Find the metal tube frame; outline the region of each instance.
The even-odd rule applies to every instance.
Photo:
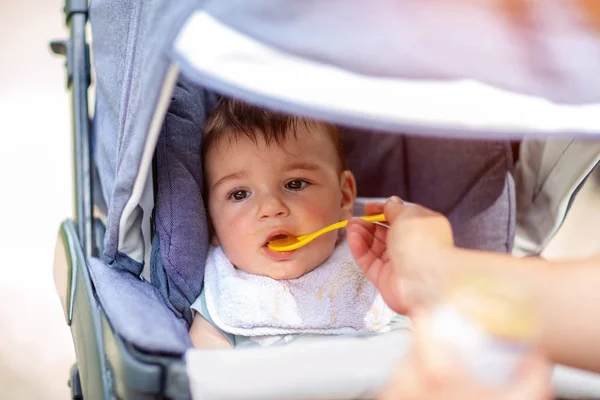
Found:
[[[76,221],[78,236],[86,258],[98,255],[94,240],[93,219],[93,168],[91,148],[91,122],[89,112],[88,91],[91,81],[91,71],[89,47],[86,38],[86,28],[88,17],[88,0],[66,0],[64,10],[67,25],[70,31],[69,41],[56,41],[51,43],[52,52],[66,56],[67,87],[70,91],[72,111],[74,182],[74,216]]]

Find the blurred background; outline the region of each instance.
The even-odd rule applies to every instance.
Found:
[[[72,194],[70,104],[65,88],[63,61],[50,54],[48,44],[49,39],[66,37],[61,9],[63,4],[60,0],[20,2],[16,0],[2,0],[0,4],[0,133],[0,224],[0,253],[2,257],[0,279],[0,399],[70,399],[67,384],[68,371],[75,358],[69,330],[65,323],[61,307],[54,289],[52,267],[55,238],[60,221],[72,214]]]
[[[2,191],[0,202],[0,252],[2,256],[0,280],[0,399],[69,399],[67,383],[68,371],[75,359],[71,338],[54,287],[52,269],[55,236],[60,222],[72,214],[72,178],[70,104],[65,88],[63,60],[49,54],[48,40],[67,36],[61,11],[63,4],[60,0],[19,2],[3,0],[0,4],[0,44],[1,48],[0,79],[0,180]],[[600,225],[600,171],[596,171],[595,176],[589,180],[576,201],[567,221],[545,254],[549,258],[587,256],[600,253],[600,243],[597,230]]]

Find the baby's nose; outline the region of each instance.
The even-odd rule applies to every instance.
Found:
[[[269,196],[262,199],[260,206],[259,215],[260,219],[270,218],[277,217],[284,217],[289,215],[289,209],[282,200],[274,196]]]

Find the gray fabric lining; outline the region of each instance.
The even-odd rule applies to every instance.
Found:
[[[600,142],[583,140],[577,138],[566,141],[540,141],[528,140],[521,143],[521,156],[516,174],[517,180],[516,190],[518,194],[516,242],[514,254],[520,256],[540,254],[551,239],[557,232],[567,215],[570,206],[579,188],[600,159]]]
[[[192,346],[189,336],[186,323],[175,316],[167,306],[157,289],[149,283],[134,276],[130,272],[119,269],[112,268],[100,260],[92,258],[89,262],[90,273],[99,301],[108,319],[115,331],[127,341],[144,350],[154,352],[180,354]]]
[[[514,186],[512,152],[508,141],[480,141],[377,134],[346,130],[344,134],[344,144],[349,166],[356,175],[359,197],[386,197],[396,194],[408,201],[424,205],[445,215],[450,219],[454,232],[456,244],[461,247],[510,253],[513,244],[515,225],[515,191]]]
[[[123,268],[138,276],[142,271],[138,264],[128,262],[120,263],[117,259],[119,236],[119,227],[124,207],[130,197],[140,164],[148,129],[170,61],[165,55],[179,28],[197,5],[196,2],[169,2],[157,1],[139,2],[131,1],[115,2],[111,0],[93,0],[90,7],[90,18],[93,36],[94,65],[97,77],[96,110],[94,121],[94,139],[95,160],[102,183],[103,195],[108,205],[107,232],[105,239],[105,257],[113,266]],[[143,247],[143,239],[139,232],[139,245]],[[132,257],[125,253],[126,258],[119,257],[120,261]],[[108,25],[102,21],[112,21]],[[141,213],[141,208],[133,211]]]
[[[156,236],[153,244],[151,270],[151,280],[177,314],[190,323],[192,319],[190,305],[200,294],[204,272],[204,264],[208,248],[208,226],[202,194],[203,186],[201,151],[203,126],[207,112],[217,100],[216,95],[205,92],[181,76],[173,93],[171,104],[167,113],[156,151],[156,186],[155,224]],[[160,252],[155,249],[159,243]]]

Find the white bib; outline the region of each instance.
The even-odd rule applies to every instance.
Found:
[[[248,336],[282,335],[289,334],[306,333],[330,335],[360,332],[383,332],[389,329],[388,325],[394,313],[387,306],[379,293],[354,262],[346,242],[342,242],[336,248],[328,260],[311,272],[292,280],[275,280],[267,277],[250,274],[236,268],[225,255],[221,247],[211,247],[206,264],[204,287],[207,308],[211,319],[221,330],[235,335]]]

